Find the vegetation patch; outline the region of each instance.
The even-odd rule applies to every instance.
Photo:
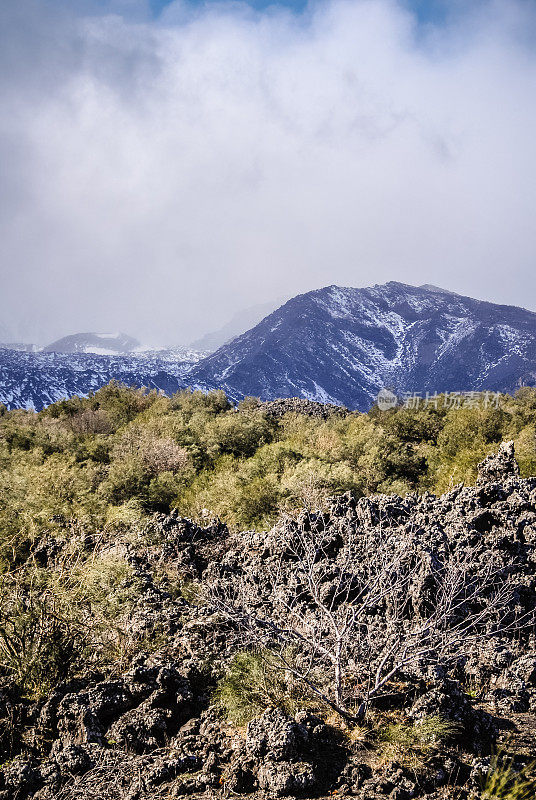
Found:
[[[443,744],[459,732],[459,725],[436,714],[425,717],[417,723],[397,722],[391,722],[379,726],[375,734],[377,742],[377,755],[380,763],[388,763],[396,762],[416,773],[423,770],[429,758],[438,752]]]
[[[503,754],[498,754],[492,758],[490,766],[481,779],[481,800],[533,800],[536,795],[536,777],[534,776],[535,766],[534,762],[521,768],[515,769],[514,759]]]
[[[303,692],[300,686],[289,684],[287,676],[271,653],[267,651],[244,651],[236,654],[231,661],[224,675],[219,681],[214,697],[228,719],[238,726],[244,725],[269,708],[279,708],[288,713],[292,714],[298,709],[312,704],[312,698]]]

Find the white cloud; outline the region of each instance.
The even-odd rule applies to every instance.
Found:
[[[474,5],[443,28],[424,30],[402,5],[384,0],[318,3],[300,17],[276,7],[260,15],[241,4],[213,4],[196,11],[175,1],[157,22],[149,20],[146,3],[116,0],[105,15],[86,5],[83,12],[21,0],[17,12],[2,11],[0,156],[6,165],[0,209],[0,247],[3,276],[0,319],[23,336],[47,339],[81,329],[120,328],[151,341],[187,341],[224,320],[239,307],[331,283],[360,286],[391,279],[414,283],[431,282],[475,296],[536,307],[534,213],[536,204],[535,7],[515,0]]]

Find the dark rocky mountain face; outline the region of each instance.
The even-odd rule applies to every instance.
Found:
[[[387,386],[401,392],[483,391],[513,391],[522,383],[533,383],[536,376],[536,314],[517,307],[502,306],[461,296],[429,286],[417,287],[391,282],[382,286],[360,289],[332,286],[295,297],[256,326],[196,365],[189,376],[191,382],[202,387],[222,387],[234,400],[250,394],[265,399],[296,396],[318,401],[335,403],[362,410],[369,408],[380,388]]]
[[[513,391],[521,384],[533,385],[536,379],[536,313],[515,307],[498,305],[457,295],[432,286],[414,287],[394,282],[363,289],[332,286],[297,296],[272,313],[253,328],[204,358],[163,352],[109,356],[87,355],[79,351],[107,346],[131,346],[108,338],[97,343],[61,340],[69,352],[26,354],[0,350],[0,401],[11,407],[39,407],[71,394],[86,394],[113,378],[135,386],[149,385],[170,391],[189,385],[204,389],[224,389],[233,401],[251,395],[266,400],[294,397],[347,406],[352,409],[368,410],[382,387],[393,388],[399,395],[406,392],[432,393],[466,391]],[[46,349],[61,347],[58,342]]]

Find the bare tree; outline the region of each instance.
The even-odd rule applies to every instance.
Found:
[[[305,514],[299,523],[285,522],[271,532],[270,550],[273,554],[254,569],[222,569],[209,590],[210,604],[230,623],[243,644],[266,650],[278,666],[303,684],[346,720],[362,720],[371,702],[384,695],[395,678],[424,662],[449,666],[462,652],[485,638],[531,623],[532,619],[515,612],[515,585],[490,553],[476,547],[450,547],[444,543],[440,552],[423,551],[416,534],[379,526],[362,532],[349,525],[346,531],[325,531],[315,523],[315,516]]]

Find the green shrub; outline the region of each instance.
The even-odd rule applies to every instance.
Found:
[[[228,410],[232,407],[224,392],[220,390],[206,393],[199,390],[186,389],[178,392],[171,398],[170,409],[181,412],[188,421],[195,413],[204,413],[213,416]]]
[[[319,459],[303,459],[294,465],[289,465],[283,472],[280,479],[282,494],[285,499],[285,507],[292,511],[304,507],[313,511],[323,509],[329,497],[351,490],[358,492],[359,488],[353,471],[349,465],[343,462],[337,464],[327,463]]]
[[[262,652],[241,652],[234,656],[223,678],[219,681],[215,697],[228,719],[237,725],[244,725],[269,707],[279,707],[290,711],[295,705],[284,679],[284,673],[277,669],[272,655]]]
[[[122,504],[135,497],[140,497],[142,501],[146,499],[146,492],[150,479],[150,474],[139,457],[134,455],[120,460],[114,461],[111,465],[107,476],[100,486],[100,493],[107,502],[115,504]]]
[[[514,437],[522,475],[536,472],[536,389],[522,389],[513,397],[502,396],[499,407],[444,408],[440,397],[437,410],[432,405],[415,409],[399,408],[325,420],[289,413],[279,420],[268,418],[255,398],[248,398],[234,411],[222,392],[183,391],[168,399],[154,392],[130,389],[113,382],[87,398],[73,398],[56,403],[38,414],[22,410],[7,412],[0,419],[0,559],[6,543],[20,539],[20,552],[24,552],[23,540],[39,534],[43,527],[51,529],[50,518],[62,516],[92,528],[113,517],[115,509],[133,501],[146,512],[167,511],[173,506],[194,518],[207,510],[233,526],[262,528],[272,524],[281,506],[292,510],[304,503],[321,507],[330,495],[350,490],[357,496],[377,491],[445,490],[457,482],[473,483],[478,462],[505,438]]]
[[[258,448],[272,440],[276,425],[259,412],[229,412],[217,416],[210,420],[197,420],[197,425],[193,419],[192,424],[196,430],[200,441],[206,449],[207,453],[213,458],[226,454],[242,457],[252,456]]]
[[[502,396],[498,407],[447,408],[442,405],[382,412],[378,409],[325,420],[290,413],[279,419],[267,418],[256,398],[245,399],[236,412],[222,392],[182,391],[170,398],[113,382],[88,397],[63,400],[40,412],[0,409],[0,576],[4,575],[2,671],[37,694],[48,673],[52,682],[90,658],[91,663],[108,663],[126,647],[134,646],[124,621],[137,594],[136,582],[123,564],[92,549],[91,542],[138,543],[150,548],[161,543],[162,527],[154,512],[168,512],[174,506],[183,514],[204,520],[214,514],[234,528],[268,528],[282,509],[323,508],[331,495],[350,490],[357,496],[378,491],[444,491],[453,483],[475,481],[477,463],[503,440],[513,437],[522,475],[536,474],[536,389],[522,388],[514,397]],[[272,704],[292,703],[296,700],[272,662],[247,653],[234,662],[220,689],[229,706],[237,705],[239,718]],[[37,571],[32,558],[35,542],[44,538],[63,540],[69,560]],[[422,756],[427,728],[395,727],[385,730],[384,748],[394,747],[397,739]],[[22,643],[19,657],[11,646],[19,636]],[[17,572],[19,584],[10,585],[8,578]],[[186,576],[179,575],[176,592]],[[80,631],[90,632],[89,643]],[[90,542],[86,552],[79,542]],[[48,619],[42,609],[53,610]]]
[[[203,516],[205,508],[234,527],[254,527],[261,528],[269,525],[276,514],[280,497],[279,482],[276,474],[263,474],[254,460],[240,461],[230,456],[223,456],[216,464],[213,470],[203,472],[179,496],[177,505],[181,512],[196,518]]]
[[[57,681],[67,677],[72,666],[79,661],[86,645],[86,631],[71,618],[69,610],[62,606],[52,597],[19,588],[7,593],[4,584],[0,618],[0,673],[19,684],[25,693],[35,698],[46,695]]]
[[[380,727],[376,735],[379,745],[379,755],[382,762],[391,762],[396,761],[414,772],[418,772],[423,769],[428,758],[438,751],[442,743],[450,738],[459,731],[459,726],[451,721],[445,719],[439,715],[429,715],[416,724],[410,724],[403,722],[389,723]]]
[[[493,757],[489,769],[481,778],[481,800],[533,800],[536,795],[536,779],[534,775],[534,762],[519,770],[514,769],[513,760],[502,754]]]

